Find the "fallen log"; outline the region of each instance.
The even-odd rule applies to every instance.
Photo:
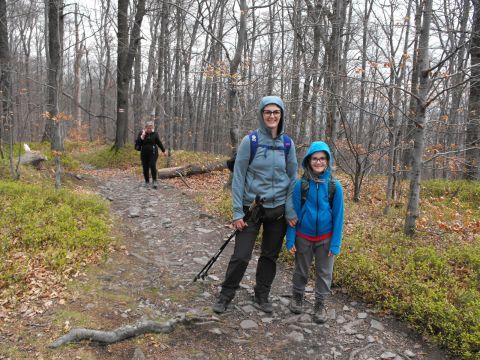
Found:
[[[70,332],[64,335],[49,345],[47,346],[50,348],[57,348],[63,345],[73,342],[77,342],[83,340],[89,340],[104,344],[110,344],[148,333],[168,333],[174,330],[174,325],[190,323],[199,319],[182,315],[162,323],[149,320],[143,321],[135,325],[127,325],[111,331],[104,331],[91,329],[81,328],[72,329]]]
[[[37,151],[30,151],[21,155],[19,160],[20,164],[30,164],[35,167],[36,167],[40,166],[41,162],[45,161],[48,159],[44,155]]]
[[[213,171],[222,170],[226,168],[226,161],[220,161],[216,162],[212,162],[202,165],[195,164],[184,166],[178,167],[174,167],[166,168],[158,170],[158,178],[161,179],[176,177],[186,176],[205,173]]]

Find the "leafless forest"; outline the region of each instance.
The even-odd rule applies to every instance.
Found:
[[[358,201],[364,178],[370,174],[388,175],[387,204],[394,198],[398,179],[410,179],[410,199],[408,211],[412,218],[406,229],[413,228],[417,210],[421,178],[479,179],[480,43],[479,0],[207,0],[179,0],[165,1],[139,0],[95,0],[79,2],[60,0],[0,0],[0,53],[2,104],[1,132],[2,148],[10,144],[26,141],[50,141],[53,149],[62,151],[64,139],[100,140],[112,143],[117,149],[130,145],[145,120],[154,118],[161,137],[169,148],[230,153],[246,133],[257,126],[256,107],[261,96],[273,94],[283,98],[288,109],[287,130],[300,150],[312,140],[325,140],[334,148],[338,167],[350,176]]]

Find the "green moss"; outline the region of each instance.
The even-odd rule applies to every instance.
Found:
[[[344,238],[342,254],[337,258],[334,277],[349,293],[394,312],[405,319],[420,332],[427,334],[438,343],[447,347],[457,359],[476,359],[480,350],[480,292],[478,285],[480,277],[480,239],[471,244],[452,244],[443,249],[438,249],[431,245],[422,245],[420,240],[407,238],[398,233],[393,233],[388,230],[370,229],[360,226],[353,234]]]
[[[52,187],[32,185],[20,182],[0,181],[0,202],[3,206],[0,210],[0,284],[6,286],[21,287],[27,275],[25,264],[30,261],[36,261],[59,273],[67,266],[77,267],[85,258],[106,250],[112,239],[109,234],[110,222],[107,204],[95,196],[76,194],[65,190],[55,191]],[[11,259],[16,257],[21,260],[15,261]]]

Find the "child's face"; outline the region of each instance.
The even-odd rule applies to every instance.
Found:
[[[321,152],[316,152],[311,155],[310,160],[310,165],[312,169],[315,174],[319,174],[325,171],[329,163],[327,154],[323,151],[319,151]]]
[[[149,125],[148,124],[145,128],[145,130],[148,134],[149,133],[153,132],[153,126]]]

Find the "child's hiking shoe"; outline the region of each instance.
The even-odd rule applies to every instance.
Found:
[[[295,314],[299,314],[303,312],[303,294],[294,292],[292,295],[292,299],[289,305],[289,308],[291,312]]]
[[[327,315],[325,307],[323,301],[318,301],[317,299],[314,306],[314,310],[313,321],[318,324],[322,324],[326,322],[327,320]]]

